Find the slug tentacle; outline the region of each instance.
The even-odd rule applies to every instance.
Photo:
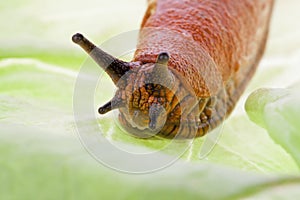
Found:
[[[82,47],[93,59],[99,66],[103,68],[106,72],[112,79],[115,84],[119,81],[119,80],[126,72],[130,70],[130,66],[131,64],[120,60],[108,54],[96,46],[82,35],[82,34],[78,33],[74,35],[73,34],[72,41]]]
[[[119,109],[125,107],[124,99],[121,98],[120,93],[117,93],[113,98],[113,99],[102,106],[98,109],[98,113],[101,114],[106,114],[106,113],[116,109]]]
[[[168,53],[166,52],[161,52],[157,57],[156,63],[154,66],[151,78],[149,81],[152,82],[156,82],[156,83],[160,82],[166,86],[167,85],[171,87],[173,81],[173,77],[168,68],[168,64],[170,57]]]
[[[162,105],[161,105],[157,103],[153,104],[152,104],[149,110],[149,126],[150,130],[155,130],[161,127],[158,127],[158,120],[164,116],[165,112],[165,110]]]
[[[112,110],[112,103],[110,100],[109,102],[102,106],[98,109],[99,114],[105,114],[110,111]]]

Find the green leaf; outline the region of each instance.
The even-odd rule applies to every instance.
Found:
[[[205,163],[198,165],[191,163],[178,162],[172,166],[159,172],[141,175],[132,175],[122,174],[115,172],[100,165],[83,149],[80,143],[74,136],[70,135],[46,131],[22,125],[8,124],[1,123],[1,144],[0,149],[1,155],[0,160],[1,168],[0,181],[1,179],[0,195],[1,199],[30,199],[34,198],[45,199],[81,199],[85,198],[94,199],[151,199],[155,198],[174,199],[229,199],[246,197],[260,194],[278,187],[293,187],[294,184],[300,185],[300,179],[295,177],[277,177],[268,175],[248,173],[238,170],[231,169],[226,167]],[[119,157],[119,163],[127,161]],[[293,192],[299,195],[299,190]]]
[[[260,89],[254,92],[248,99],[246,103],[246,109],[249,116],[251,120],[268,130],[269,133],[273,140],[284,148],[288,152],[290,153],[298,164],[300,167],[300,123],[299,125],[300,117],[300,84],[297,84],[292,87],[285,89]]]

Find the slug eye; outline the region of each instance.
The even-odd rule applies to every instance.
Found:
[[[169,54],[167,52],[163,52],[159,54],[157,58],[157,64],[165,65],[166,66],[167,65],[170,58]]]

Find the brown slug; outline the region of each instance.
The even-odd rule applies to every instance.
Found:
[[[143,138],[155,135],[166,138],[192,138],[202,136],[217,126],[230,114],[243,91],[253,75],[262,56],[265,48],[274,0],[150,0],[146,13],[142,22],[137,48],[132,62],[124,62],[104,52],[93,44],[82,35],[78,33],[73,36],[72,40],[83,48],[105,71],[111,78],[118,88],[115,95],[111,101],[99,108],[98,113],[104,114],[114,109],[119,109],[119,122],[129,133]]]

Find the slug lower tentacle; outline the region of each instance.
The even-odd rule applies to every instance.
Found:
[[[269,28],[270,17],[272,12],[273,0],[213,0],[209,1],[197,0],[152,0],[143,20],[136,52],[132,62],[124,62],[104,52],[80,34],[75,34],[72,39],[84,49],[109,75],[118,88],[113,99],[98,110],[100,114],[104,114],[114,109],[120,109],[119,120],[121,125],[130,133],[138,137],[147,138],[155,135],[167,138],[192,138],[202,136],[220,124],[230,113],[255,71],[264,51]]]

